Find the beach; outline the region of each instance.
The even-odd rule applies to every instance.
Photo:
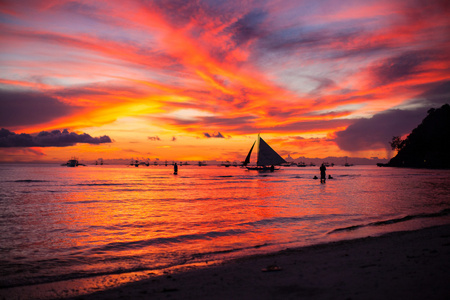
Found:
[[[335,242],[294,249],[288,249],[276,253],[246,257],[207,267],[174,272],[108,290],[81,296],[73,299],[248,299],[449,299],[450,292],[450,224],[413,231],[393,232],[382,236]]]

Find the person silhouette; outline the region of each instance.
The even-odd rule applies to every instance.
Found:
[[[322,162],[321,168],[320,166],[321,179],[321,183],[326,183],[326,168],[324,164]]]
[[[178,171],[178,166],[176,162],[174,165],[174,173],[172,174],[177,175]]]

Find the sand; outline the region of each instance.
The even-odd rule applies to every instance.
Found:
[[[185,271],[132,283],[116,288],[78,297],[73,299],[262,299],[450,299],[450,225],[446,225],[414,231],[392,233],[379,237],[371,237],[355,240],[338,242],[282,251],[277,253],[243,258],[227,262],[219,265]]]

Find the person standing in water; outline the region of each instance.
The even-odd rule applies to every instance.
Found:
[[[321,168],[320,166],[321,179],[321,183],[326,183],[326,168],[324,164],[322,162]]]
[[[178,167],[177,163],[174,163],[174,175],[177,175],[178,171]]]

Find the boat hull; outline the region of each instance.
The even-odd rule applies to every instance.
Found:
[[[275,170],[279,170],[279,168],[273,168],[270,166],[264,166],[248,167],[249,166],[245,167],[249,170],[253,170],[267,172],[273,171]]]

